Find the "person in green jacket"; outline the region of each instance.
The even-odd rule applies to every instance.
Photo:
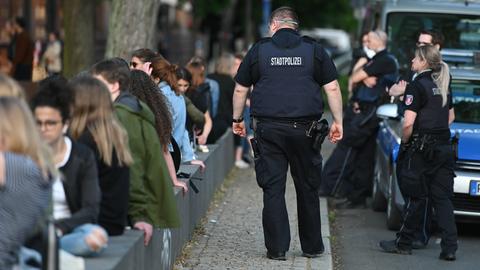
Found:
[[[145,238],[144,242],[147,246],[152,234],[153,228],[176,228],[180,226],[180,221],[175,201],[172,183],[162,151],[162,146],[159,141],[155,127],[155,118],[148,106],[129,93],[128,88],[130,84],[130,71],[128,65],[123,59],[113,58],[100,61],[93,66],[91,70],[93,76],[106,84],[111,94],[116,114],[128,133],[130,148],[134,161],[130,168],[129,218],[135,229],[143,230]]]

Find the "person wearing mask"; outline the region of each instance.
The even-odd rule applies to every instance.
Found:
[[[63,177],[57,177],[53,183],[53,215],[61,249],[77,256],[88,256],[97,255],[106,247],[108,239],[107,233],[101,226],[95,225],[97,223],[101,196],[98,180],[98,172],[93,153],[88,147],[71,139],[65,135],[70,123],[71,109],[73,102],[71,89],[67,86],[67,82],[63,77],[55,76],[44,80],[40,83],[38,91],[32,100],[32,107],[39,132],[44,140],[51,147],[55,164],[62,173]]]
[[[454,172],[454,157],[450,137],[449,125],[453,108],[452,99],[449,89],[450,78],[448,65],[443,62],[439,50],[431,45],[417,47],[412,63],[412,70],[417,74],[413,80],[406,88],[403,101],[405,105],[405,109],[400,150],[397,165],[400,189],[405,198],[406,206],[403,222],[395,240],[387,241],[382,241],[378,244],[385,252],[401,254],[412,254],[412,243],[416,238],[415,234],[424,219],[425,206],[431,198],[437,217],[438,226],[441,234],[441,252],[438,259],[452,261],[456,259],[457,241],[457,232],[451,198],[453,194]]]
[[[375,56],[363,66],[353,72],[350,78],[355,85],[353,94],[344,116],[344,126],[345,136],[334,150],[323,168],[321,190],[324,195],[339,195],[343,198],[335,203],[338,209],[349,208],[366,208],[366,199],[370,194],[375,161],[374,157],[376,142],[375,142],[379,121],[375,114],[377,106],[385,102],[386,94],[386,88],[393,84],[397,80],[398,72],[398,65],[396,59],[386,50],[387,40],[387,34],[381,30],[369,31],[368,38],[368,47],[376,52]]]

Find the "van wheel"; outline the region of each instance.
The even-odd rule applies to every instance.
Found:
[[[380,169],[378,163],[378,161],[375,166],[375,173],[373,182],[372,197],[372,209],[375,211],[385,211],[387,208],[387,201],[385,197],[380,189],[379,185],[379,181],[381,181],[380,176]]]
[[[395,193],[393,179],[390,182],[390,195],[388,199],[387,208],[387,228],[391,230],[396,230],[400,229],[401,224],[402,220],[402,216],[400,211],[395,204]]]

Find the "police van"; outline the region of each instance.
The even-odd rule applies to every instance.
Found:
[[[455,120],[450,126],[452,137],[457,136],[459,140],[458,153],[455,170],[453,206],[457,221],[480,221],[480,69],[470,68],[451,68],[452,79],[451,87],[455,112]],[[372,206],[375,211],[387,210],[387,225],[389,229],[398,229],[401,223],[401,215],[404,204],[404,200],[398,186],[396,175],[396,160],[399,150],[403,120],[397,111],[397,104],[386,104],[378,107],[377,114],[382,119],[377,137],[376,161],[373,188],[373,195]]]
[[[480,65],[480,0],[474,0],[395,0],[388,0],[376,1],[367,1],[367,5],[361,6],[363,17],[361,29],[365,32],[374,29],[382,29],[388,34],[388,50],[398,59],[401,71],[408,71],[410,67],[410,61],[413,56],[418,33],[423,29],[436,29],[446,37],[442,51],[443,59],[451,65]]]

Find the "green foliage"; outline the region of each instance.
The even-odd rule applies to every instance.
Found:
[[[195,0],[194,2],[193,0],[194,10],[195,16],[199,18],[204,18],[209,14],[220,15],[225,8],[231,3],[231,0]]]
[[[313,0],[303,1],[281,0],[272,0],[272,10],[281,6],[289,6],[295,9],[300,19],[300,28],[326,27],[342,29],[348,32],[355,31],[357,22],[353,15],[353,10],[350,3],[350,0]]]

